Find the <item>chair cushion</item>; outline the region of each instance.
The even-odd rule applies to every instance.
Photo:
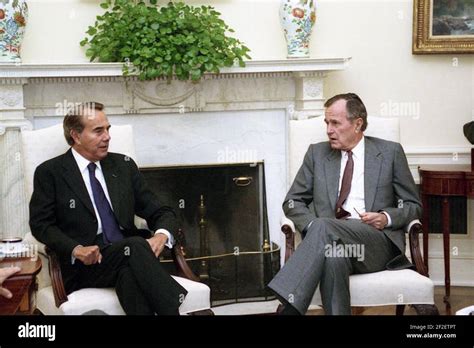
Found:
[[[58,308],[55,305],[52,287],[48,286],[39,290],[37,294],[37,307],[44,315],[79,315],[92,310],[99,310],[111,315],[123,315],[125,314],[120,304],[114,288],[87,288],[76,291],[68,295],[68,301],[64,303]],[[179,309],[181,315],[202,310],[210,309],[210,288],[205,284],[174,276],[172,277],[189,292]]]
[[[351,306],[376,306],[406,304],[434,304],[434,285],[432,280],[412,270],[405,269],[405,270],[389,270],[371,273],[351,275],[350,280]],[[319,289],[318,287],[312,300],[312,304],[321,305],[321,298]]]

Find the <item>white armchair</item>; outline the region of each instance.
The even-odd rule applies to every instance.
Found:
[[[94,310],[99,310],[111,315],[118,315],[125,314],[113,288],[85,288],[66,295],[62,281],[60,268],[55,255],[39,242],[38,242],[29,231],[24,238],[26,243],[37,244],[43,267],[38,277],[39,282],[36,307],[42,313],[48,315],[77,315]],[[30,198],[33,190],[33,175],[37,166],[48,159],[55,157],[67,151],[68,146],[64,138],[62,124],[34,131],[22,131],[21,137],[22,145],[22,153],[25,177],[24,176],[27,197]],[[210,287],[200,282],[187,265],[179,245],[172,249],[172,255],[180,276],[172,276],[189,292],[179,309],[180,314],[213,314],[210,308]],[[129,125],[111,127],[111,136],[110,151],[122,153],[134,158],[135,152],[133,137],[133,128]]]
[[[408,269],[402,270],[388,270],[365,274],[355,274],[350,276],[351,307],[360,307],[396,305],[396,314],[402,315],[405,305],[413,305],[418,314],[438,314],[438,310],[434,304],[434,284],[427,276],[427,271],[423,263],[420,249],[418,236],[422,229],[421,223],[417,219],[407,226],[409,245],[412,261],[415,265],[416,271]],[[310,144],[327,141],[326,128],[323,116],[306,120],[290,120],[289,153],[290,182],[293,182],[297,172],[303,161],[304,156]],[[365,135],[374,136],[388,140],[400,142],[399,118],[368,117],[368,127]],[[282,215],[281,227],[286,239],[285,261],[291,256],[295,247],[295,227],[292,221]],[[320,306],[322,304],[319,287],[315,293],[311,304]]]

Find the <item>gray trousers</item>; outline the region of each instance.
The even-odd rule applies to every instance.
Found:
[[[300,314],[305,314],[309,306],[317,286],[320,285],[321,296],[325,313],[329,315],[351,315],[350,304],[349,279],[350,274],[375,272],[386,269],[386,264],[396,256],[400,254],[400,251],[383,232],[358,220],[340,220],[328,218],[316,218],[312,223],[307,232],[305,237],[289,260],[268,285],[285,304],[291,304]]]

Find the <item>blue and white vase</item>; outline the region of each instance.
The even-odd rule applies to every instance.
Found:
[[[316,20],[316,15],[315,0],[281,0],[280,13],[280,18],[287,43],[288,53],[288,58],[305,58],[309,57],[309,45],[311,33]]]
[[[28,8],[25,0],[0,0],[0,63],[21,63],[20,52],[21,45],[25,31],[28,15]]]

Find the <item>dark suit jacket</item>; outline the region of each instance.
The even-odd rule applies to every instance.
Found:
[[[382,230],[404,254],[405,248],[405,237],[403,229],[407,224],[421,215],[421,205],[418,192],[408,166],[406,157],[400,144],[393,142],[365,136],[365,159],[364,172],[365,206],[367,212],[377,212],[384,209],[390,216],[392,221],[392,227]],[[341,151],[332,149],[328,141],[310,145],[305,157],[304,161],[285,199],[283,206],[286,216],[292,220],[301,232],[310,221],[317,217],[324,217],[335,218],[335,208],[337,199],[340,171]],[[292,208],[288,205],[289,200],[293,201]],[[313,209],[309,210],[311,204]]]
[[[88,246],[93,244],[97,234],[98,222],[91,200],[80,172],[71,150],[64,154],[43,163],[37,167],[34,176],[34,190],[30,203],[30,225],[32,233],[37,239],[58,253],[65,281],[73,277],[75,272],[75,267],[71,265],[71,252],[78,245]],[[134,222],[134,214],[146,219],[149,229],[153,231],[159,228],[167,229],[172,234],[176,227],[175,214],[171,208],[160,205],[158,199],[148,188],[141,173],[133,160],[121,154],[109,153],[105,159],[100,161],[114,212],[126,237],[139,234]]]

